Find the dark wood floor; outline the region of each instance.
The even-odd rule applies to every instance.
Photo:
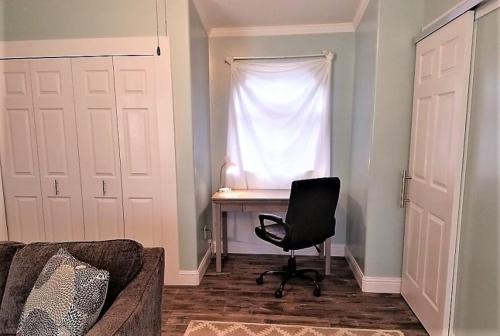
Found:
[[[286,287],[284,297],[277,300],[273,294],[279,283],[278,279],[272,276],[267,277],[263,286],[256,286],[255,279],[259,273],[268,269],[277,269],[286,264],[286,256],[254,255],[230,255],[224,264],[224,273],[216,274],[214,264],[212,263],[200,286],[196,287],[180,287],[168,286],[164,288],[163,327],[163,335],[174,336],[182,336],[190,320],[234,321],[243,322],[289,324],[293,324],[328,327],[342,327],[396,329],[403,331],[407,336],[421,336],[428,335],[400,295],[392,294],[374,294],[361,292],[344,258],[332,258],[332,275],[326,277],[322,284],[322,295],[319,299],[313,296],[312,287],[300,280],[294,281]],[[322,269],[323,262],[316,257],[297,257],[298,267]]]

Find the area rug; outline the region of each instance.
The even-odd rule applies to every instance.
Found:
[[[260,324],[252,323],[225,322],[203,321],[191,321],[184,335],[185,336],[405,336],[401,331],[391,330],[377,330],[338,328],[324,328],[293,325]]]

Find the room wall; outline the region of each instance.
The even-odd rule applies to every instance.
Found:
[[[367,234],[365,276],[401,277],[401,271],[404,229],[404,211],[399,208],[400,180],[401,173],[407,166],[409,154],[412,109],[415,49],[412,39],[421,29],[423,7],[421,1],[379,0],[379,14],[377,63],[375,85],[375,105],[370,158],[370,174],[369,178]]]
[[[192,270],[197,268],[196,217],[194,174],[193,131],[191,91],[191,65],[185,60],[190,60],[190,48],[189,3],[183,0],[168,0],[167,5],[167,14],[168,30],[171,46],[171,56],[174,116],[176,159],[178,214],[179,236],[179,252],[181,269]]]
[[[500,8],[481,18],[476,23],[477,34],[473,72],[472,90],[464,188],[460,246],[458,254],[458,260],[454,328],[455,336],[489,336],[500,335],[500,291],[498,287],[500,280],[500,140],[500,124],[498,92],[500,92],[499,56],[500,52],[499,34]]]
[[[436,19],[464,0],[424,0],[424,16],[423,20],[424,26],[430,23]]]
[[[15,40],[59,39],[70,38],[143,36],[156,36],[156,0],[144,0],[140,1],[132,0],[75,0],[71,1],[63,0],[0,0],[0,7],[3,7],[4,19],[0,25],[0,40],[10,41]],[[158,1],[158,9],[161,25],[160,33],[164,32],[165,1]]]
[[[337,231],[333,244],[345,244],[345,222],[347,203],[347,193],[349,181],[350,141],[354,55],[354,33],[348,33],[330,34],[282,36],[240,37],[218,37],[210,38],[211,138],[212,162],[212,191],[218,190],[220,168],[224,161],[226,150],[227,120],[230,79],[230,66],[224,63],[224,58],[232,56],[259,56],[294,55],[317,53],[326,48],[336,53],[333,65],[332,110],[332,175],[339,176],[342,182],[342,193],[337,215]],[[231,251],[237,251],[253,253],[274,252],[280,253],[280,249],[273,249],[270,244],[264,243],[256,238],[253,230],[256,223],[256,214],[229,214],[228,218],[229,247]]]
[[[195,6],[193,5],[193,1],[189,1],[190,25],[191,71],[191,85],[192,89],[191,96],[193,139],[194,169],[195,201],[196,211],[196,220],[197,262],[199,264],[208,248],[208,241],[203,238],[204,227],[211,228],[211,194],[212,196],[211,182],[210,114],[209,79],[209,48],[208,37]]]
[[[168,31],[171,42],[171,53],[174,107],[174,117],[176,148],[177,182],[178,213],[179,227],[180,265],[183,270],[196,270],[206,250],[207,244],[203,239],[203,227],[210,218],[210,203],[211,189],[209,158],[210,152],[209,142],[208,101],[208,40],[192,2],[183,0],[168,0],[167,5],[167,13]]]
[[[354,101],[353,138],[353,151],[351,163],[351,185],[349,195],[349,211],[348,246],[365,276],[400,277],[403,247],[404,213],[399,207],[400,176],[402,170],[406,168],[408,160],[412,105],[415,49],[412,39],[422,28],[423,2],[413,1],[383,0],[385,1],[371,1],[361,23],[360,29],[356,34],[356,57]]]
[[[355,34],[355,65],[351,141],[350,179],[348,200],[346,245],[360,267],[364,271],[365,264],[366,236],[367,200],[369,181],[370,148],[371,148],[374,105],[375,76],[376,70],[379,13],[378,0],[372,0],[369,4]]]

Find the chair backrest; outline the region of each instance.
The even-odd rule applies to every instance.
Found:
[[[289,205],[286,217],[286,221],[292,228],[291,235],[287,240],[288,249],[298,249],[310,247],[321,243],[335,234],[335,213],[338,202],[340,190],[340,179],[337,177],[329,177],[325,178],[320,178],[294,181],[292,184]]]

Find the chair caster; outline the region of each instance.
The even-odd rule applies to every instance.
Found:
[[[282,298],[283,294],[283,291],[281,289],[277,289],[279,290],[276,290],[274,294],[276,298]]]
[[[314,296],[316,297],[320,297],[321,295],[321,289],[319,288],[315,288],[313,292]]]
[[[265,282],[264,281],[263,277],[260,277],[256,278],[256,281],[257,285],[261,285]]]

